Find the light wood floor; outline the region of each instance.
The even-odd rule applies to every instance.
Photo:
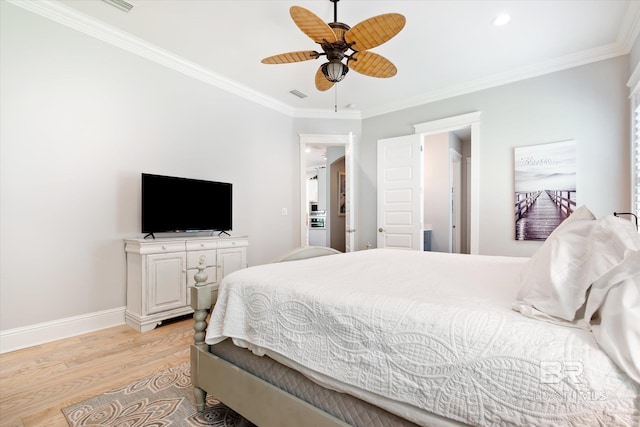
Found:
[[[142,335],[125,325],[0,355],[0,427],[28,426],[68,426],[60,409],[165,369],[189,361],[189,346],[193,340],[193,320],[188,317],[178,321],[165,324]]]

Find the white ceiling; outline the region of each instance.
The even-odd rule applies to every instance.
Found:
[[[423,1],[341,0],[338,4],[338,20],[352,26],[372,16],[392,12],[402,13],[407,19],[406,26],[395,38],[371,50],[392,61],[398,68],[397,76],[387,79],[371,78],[351,70],[335,91],[319,92],[314,87],[314,76],[323,59],[283,65],[266,65],[259,62],[263,57],[295,50],[321,50],[319,46],[298,29],[290,17],[289,8],[293,5],[306,7],[327,22],[333,21],[333,4],[328,0],[301,1],[128,0],[134,7],[128,14],[99,0],[58,0],[63,4],[157,46],[253,93],[257,93],[297,115],[333,112],[336,98],[339,111],[362,117],[368,117],[521,79],[628,53],[637,35],[640,18],[640,0],[466,1]],[[505,27],[495,27],[490,22],[500,12],[508,12],[512,19]],[[307,94],[308,98],[300,99],[288,92],[295,89]]]

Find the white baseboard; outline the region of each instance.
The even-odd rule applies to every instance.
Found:
[[[0,331],[0,354],[9,352],[45,343],[75,336],[119,325],[125,324],[125,311],[126,307],[118,307],[118,308],[80,315],[48,322],[31,325],[3,331]]]

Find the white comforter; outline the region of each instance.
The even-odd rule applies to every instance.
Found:
[[[420,424],[433,421],[429,413],[474,425],[640,425],[640,387],[621,372],[598,346],[590,332],[551,324],[527,318],[511,310],[520,282],[519,277],[528,259],[522,258],[444,254],[377,249],[372,250],[255,267],[235,272],[224,279],[206,336],[206,343],[213,344],[230,337],[239,345],[269,356],[298,370],[327,387],[352,394]]]

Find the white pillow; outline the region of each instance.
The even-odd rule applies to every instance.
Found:
[[[589,327],[599,345],[630,378],[640,384],[640,235],[630,222],[610,215],[594,221],[577,219],[569,221],[573,215],[558,227],[527,265],[522,281],[523,285],[512,308],[527,316],[570,326]],[[583,319],[576,318],[576,310],[584,308]]]
[[[640,385],[640,263],[636,259],[634,268],[635,275],[616,283],[600,284],[607,288],[606,296],[598,306],[598,319],[589,319],[592,323],[592,331],[599,345],[617,365],[621,369],[632,379]],[[587,304],[589,310],[591,303],[591,295]]]
[[[596,224],[595,217],[586,207],[581,206],[555,229],[529,261],[523,273],[521,280],[521,288],[517,295],[518,301],[514,304],[514,308],[525,306],[530,306],[543,313],[569,321],[574,320],[576,311],[582,306],[587,289],[591,283],[588,277],[583,277],[586,271],[585,266],[590,257],[588,241]]]

